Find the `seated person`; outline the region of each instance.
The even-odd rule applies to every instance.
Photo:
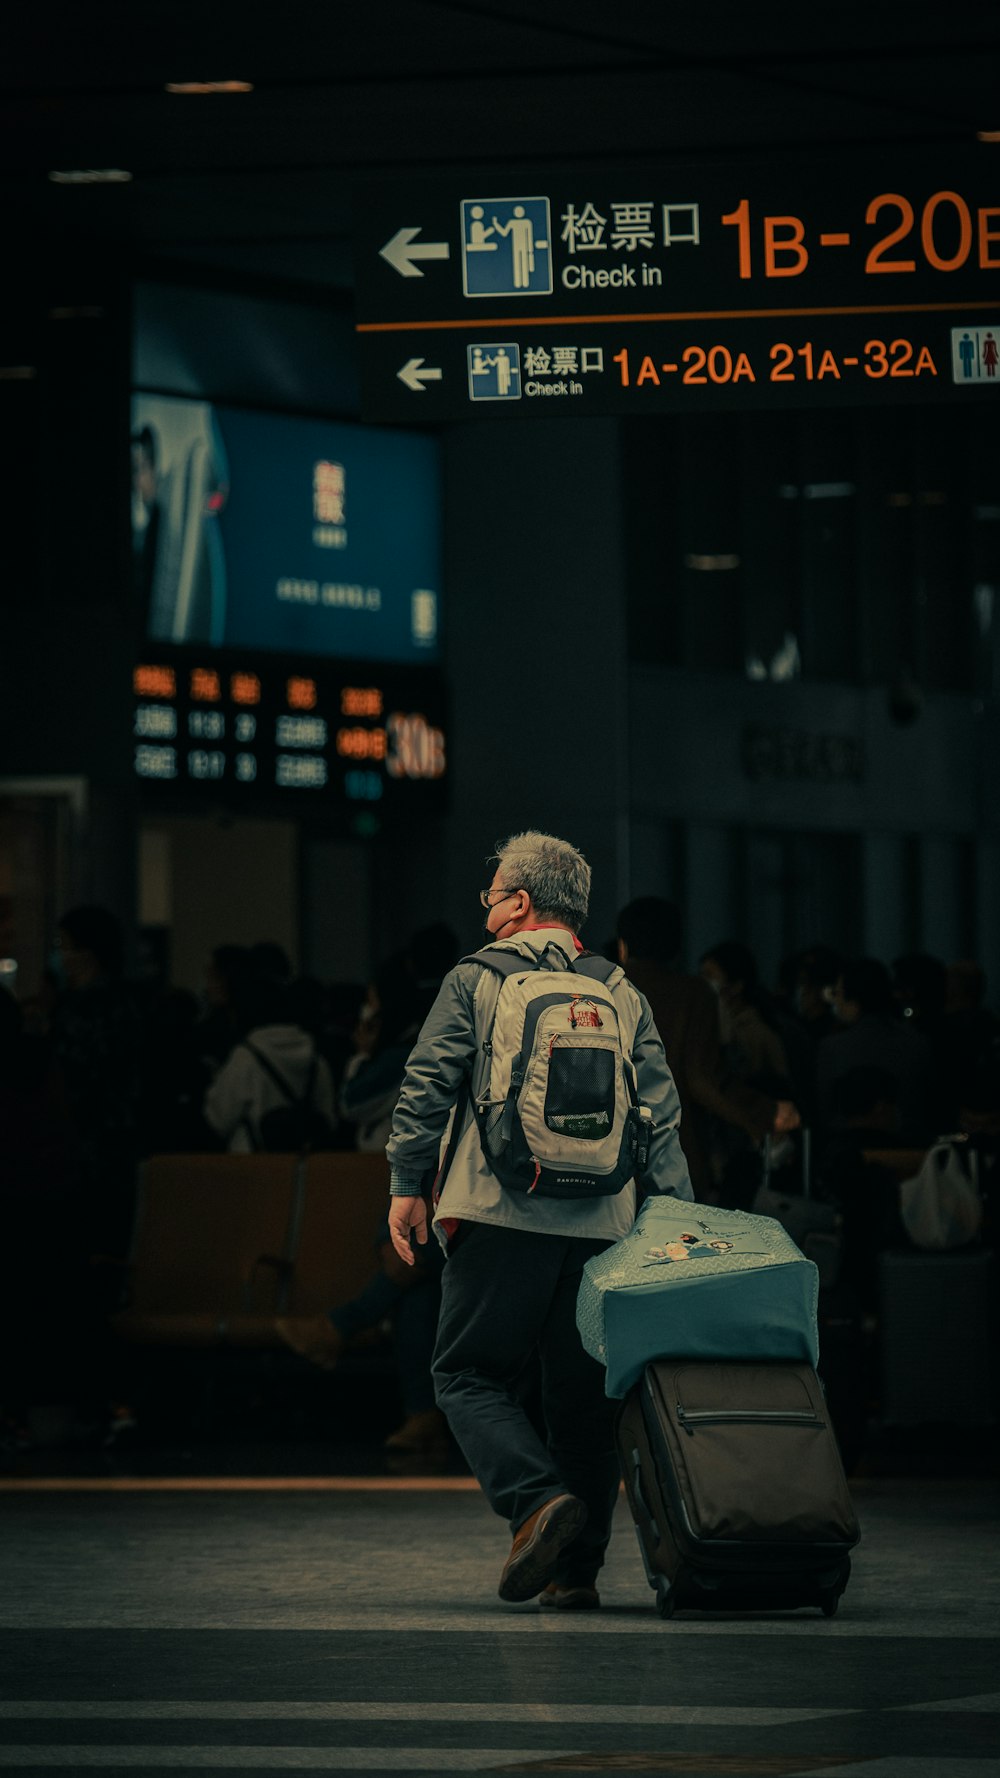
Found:
[[[356,1300],[334,1307],[327,1315],[281,1318],[277,1330],[292,1349],[322,1369],[333,1369],[352,1339],[387,1320],[391,1322],[394,1354],[404,1411],[403,1423],[386,1441],[386,1450],[399,1455],[445,1456],[450,1450],[446,1422],[435,1402],[430,1367],[439,1311],[442,1256],[435,1242],[420,1249],[414,1268],[407,1267],[394,1251],[386,1222],[376,1244],[378,1269]],[[340,1114],[356,1126],[356,1147],[363,1152],[384,1152],[408,1057],[419,1029],[423,995],[399,956],[382,968],[369,986],[354,1033],[354,1053],[344,1071],[339,1097]]]
[[[346,1064],[338,1098],[341,1114],[356,1126],[356,1147],[363,1152],[384,1152],[409,1053],[421,1026],[416,989],[409,975],[404,972],[401,958],[396,958],[379,971],[368,987],[353,1036],[354,1053]]]
[[[205,1121],[231,1152],[244,1153],[297,1147],[293,1129],[279,1140],[269,1137],[267,1123],[278,1112],[294,1127],[296,1108],[308,1106],[329,1129],[331,1141],[337,1120],[329,1066],[319,1054],[313,1038],[292,1021],[286,990],[269,978],[254,975],[240,985],[236,1008],[243,1034],[206,1090],[203,1109]]]

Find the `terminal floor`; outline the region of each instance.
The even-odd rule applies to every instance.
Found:
[[[603,1583],[601,1612],[568,1616],[501,1604],[494,1590],[509,1538],[467,1475],[214,1475],[201,1473],[29,1474],[0,1478],[0,1772],[193,1773],[664,1773],[674,1778],[825,1773],[841,1778],[994,1778],[1000,1770],[1000,1501],[989,1476],[867,1475],[853,1484],[864,1533],[851,1584],[833,1621],[814,1614],[657,1618],[622,1502]]]

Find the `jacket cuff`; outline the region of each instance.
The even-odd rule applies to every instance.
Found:
[[[390,1196],[422,1196],[424,1173],[410,1170],[392,1170],[390,1177]]]

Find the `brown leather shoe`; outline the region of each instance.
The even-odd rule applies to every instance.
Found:
[[[498,1591],[500,1598],[508,1602],[522,1602],[537,1596],[551,1579],[562,1549],[580,1533],[587,1518],[587,1510],[583,1502],[567,1492],[553,1497],[528,1518],[516,1533],[509,1556],[502,1572]]]
[[[592,1610],[600,1607],[600,1598],[596,1588],[589,1585],[574,1585],[562,1586],[554,1582],[545,1587],[539,1597],[539,1604],[544,1607],[562,1610]]]
[[[275,1328],[280,1337],[291,1349],[310,1362],[327,1371],[333,1370],[346,1347],[346,1339],[325,1315],[303,1317],[284,1317],[276,1319]]]

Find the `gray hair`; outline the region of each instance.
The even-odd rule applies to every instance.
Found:
[[[544,833],[530,831],[510,837],[498,846],[494,856],[504,887],[525,889],[540,918],[558,919],[576,933],[587,918],[591,877],[591,868],[580,852],[568,842]]]

